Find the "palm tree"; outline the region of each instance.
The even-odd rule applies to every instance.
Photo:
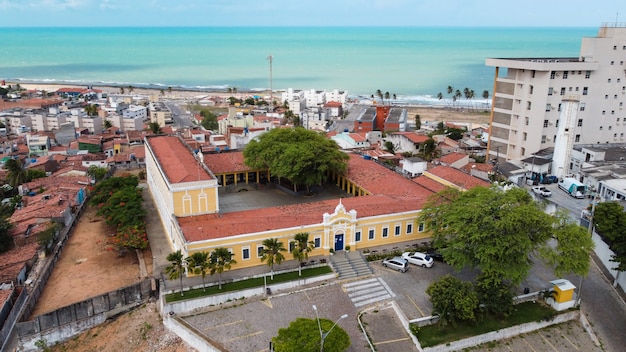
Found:
[[[120,94],[124,94],[125,92],[125,91],[124,87],[120,87]]]
[[[390,99],[390,94],[387,90],[387,92],[385,92],[384,96],[387,101],[391,100]]]
[[[484,90],[482,93],[482,98],[486,100],[489,98],[489,92],[488,90]]]
[[[88,116],[93,116],[97,115],[98,111],[98,109],[97,105],[91,104],[90,104],[85,107],[85,112],[86,112]]]
[[[9,184],[10,185],[15,188],[25,182],[27,174],[25,168],[24,170],[23,164],[20,159],[16,159],[10,158],[12,159],[7,160],[5,164],[5,168],[8,172],[7,173],[6,179]]]
[[[211,266],[209,259],[209,254],[206,252],[196,252],[189,256],[186,260],[188,264],[188,267],[192,270],[194,274],[201,274],[202,278],[202,283],[203,291],[206,291],[205,284],[205,280],[206,274],[208,270]]]
[[[392,99],[397,100],[397,96],[394,92],[393,97],[394,98]]]
[[[309,233],[305,232],[295,234],[294,238],[295,242],[295,247],[292,252],[294,259],[298,260],[301,263],[308,259],[308,253],[314,250],[314,242],[309,240]],[[299,265],[299,276],[301,276],[301,269],[302,265]]]
[[[415,117],[415,125],[416,125],[415,129],[417,130],[421,129],[421,118],[419,114],[416,114]]]
[[[158,122],[151,122],[149,125],[149,129],[151,130],[153,134],[158,135],[162,133],[162,131],[160,125],[159,126]]]
[[[166,258],[171,264],[165,268],[165,271],[168,276],[170,280],[174,280],[178,278],[180,279],[180,292],[182,297],[184,295],[183,288],[182,279],[184,275],[185,271],[186,262],[180,249],[176,251],[169,254]]]
[[[172,87],[170,86],[169,85],[167,89],[169,94],[171,94],[172,90]]]
[[[275,238],[267,238],[262,243],[264,247],[262,253],[261,262],[267,262],[268,266],[270,266],[271,274],[271,278],[273,281],[273,264],[281,264],[284,259],[282,252],[287,251],[282,242]]]
[[[133,94],[132,93],[134,89],[134,88],[131,84],[130,86],[129,84],[128,89],[129,94]]]
[[[218,273],[219,277],[219,289],[223,288],[222,287],[221,282],[221,275],[224,269],[230,270],[232,265],[238,263],[233,258],[234,254],[230,252],[227,248],[222,247],[218,247],[211,253],[210,260],[210,266],[211,274]]]
[[[105,120],[104,123],[104,127],[105,129],[109,129],[109,128],[113,127],[112,122],[109,120]]]
[[[381,100],[384,106],[383,94],[381,90],[379,88],[376,92],[376,96],[378,96]]]
[[[165,92],[162,88],[160,91],[160,95],[162,96],[165,95]]]
[[[438,100],[442,100],[443,98],[443,94],[440,92],[436,94],[438,95],[436,96]]]

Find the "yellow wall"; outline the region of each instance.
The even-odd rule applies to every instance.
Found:
[[[327,255],[334,244],[334,233],[344,233],[344,245],[350,245],[352,250],[360,250],[373,247],[429,238],[428,232],[420,231],[416,221],[419,211],[400,214],[394,214],[363,219],[357,219],[352,227],[350,216],[344,213],[334,214],[325,225],[323,223],[295,229],[285,229],[238,236],[234,236],[199,242],[187,243],[187,250],[189,254],[204,251],[210,253],[214,248],[221,247],[227,248],[234,254],[233,258],[238,262],[230,270],[268,264],[261,262],[256,250],[263,247],[262,242],[267,238],[276,238],[283,242],[284,247],[289,249],[289,244],[297,233],[304,232],[309,233],[309,240],[314,241],[319,238],[319,247],[314,249],[308,257]],[[285,261],[294,260],[292,253],[288,250],[283,253]],[[357,231],[361,231],[361,241],[355,242],[354,236]],[[370,229],[374,229],[374,239],[370,240],[367,235]],[[248,250],[249,255],[248,259],[243,259],[244,249]],[[388,228],[387,237],[383,237],[383,228]],[[394,234],[396,225],[400,227],[398,235]],[[345,225],[343,229],[338,231],[332,230]],[[411,232],[407,232],[409,223]]]
[[[175,192],[172,196],[173,202],[173,211],[175,216],[186,216],[203,214],[216,212],[218,209],[218,195],[217,188],[213,187],[203,187],[201,188]]]

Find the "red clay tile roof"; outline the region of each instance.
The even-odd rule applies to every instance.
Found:
[[[470,175],[454,168],[447,166],[440,165],[424,172],[424,175],[429,176],[427,175],[431,174],[444,179],[464,189],[470,189],[479,186],[485,187],[489,187],[490,183],[476,177]]]
[[[26,262],[32,259],[36,254],[39,245],[35,242],[24,246],[16,247],[0,255],[0,282],[11,281],[15,281],[18,274]]]
[[[199,167],[197,160],[177,136],[156,136],[147,138],[147,143],[157,158],[159,164],[163,170],[168,181],[172,184],[205,180],[209,180],[213,179],[212,175],[208,173],[201,167]]]
[[[340,200],[329,200],[325,201],[276,207],[246,211],[227,213],[218,216],[214,214],[207,215],[177,218],[186,240],[191,241],[197,241],[220,238],[244,234],[275,230],[292,227],[318,224],[322,222],[324,213],[333,213]],[[369,217],[382,214],[413,211],[422,207],[427,197],[397,197],[382,195],[346,198],[341,200],[347,211],[356,210],[358,218]]]
[[[239,172],[252,171],[252,169],[245,165],[244,162],[243,152],[239,151],[232,151],[228,152],[205,154],[204,157],[204,162],[207,167],[215,174],[220,174],[230,172]]]
[[[452,152],[440,158],[440,162],[446,164],[451,164],[462,159],[466,157],[468,155],[462,153]]]
[[[469,164],[465,165],[460,169],[466,170],[464,171],[470,172],[471,169],[473,169],[484,172],[489,172],[494,170],[494,165],[489,163],[467,163]]]
[[[419,144],[427,141],[431,138],[430,137],[426,135],[420,135],[414,132],[393,132],[395,133],[391,133],[391,135],[398,135],[403,136],[411,141],[411,142]]]
[[[436,181],[422,175],[421,175],[414,178],[413,177],[413,182],[414,182],[420,185],[430,191],[435,193],[438,192],[442,191],[448,188],[448,187]]]

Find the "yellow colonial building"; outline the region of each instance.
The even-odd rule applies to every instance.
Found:
[[[228,187],[233,185],[232,181],[250,184],[259,181],[259,175],[271,182],[273,177],[265,170],[258,171],[249,169],[243,164],[242,152],[229,152],[198,156],[177,136],[153,136],[146,138],[146,159],[148,184],[173,250],[181,250],[185,256],[201,251],[209,252],[218,247],[226,247],[232,252],[237,263],[233,268],[241,268],[261,265],[262,243],[266,238],[277,238],[289,250],[296,233],[307,232],[315,247],[310,256],[327,255],[331,249],[342,252],[348,245],[354,250],[428,238],[422,224],[418,224],[416,220],[423,205],[431,194],[446,187],[424,178],[409,179],[357,154],[351,154],[346,175],[334,175],[331,180],[347,194],[346,198],[231,212],[220,212],[218,187]],[[285,258],[291,259],[290,253],[286,253]]]

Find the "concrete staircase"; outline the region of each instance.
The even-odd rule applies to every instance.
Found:
[[[340,251],[331,256],[330,255],[331,264],[338,276],[338,278],[342,280],[355,278],[369,275],[373,273],[368,263],[359,251],[350,252]]]

